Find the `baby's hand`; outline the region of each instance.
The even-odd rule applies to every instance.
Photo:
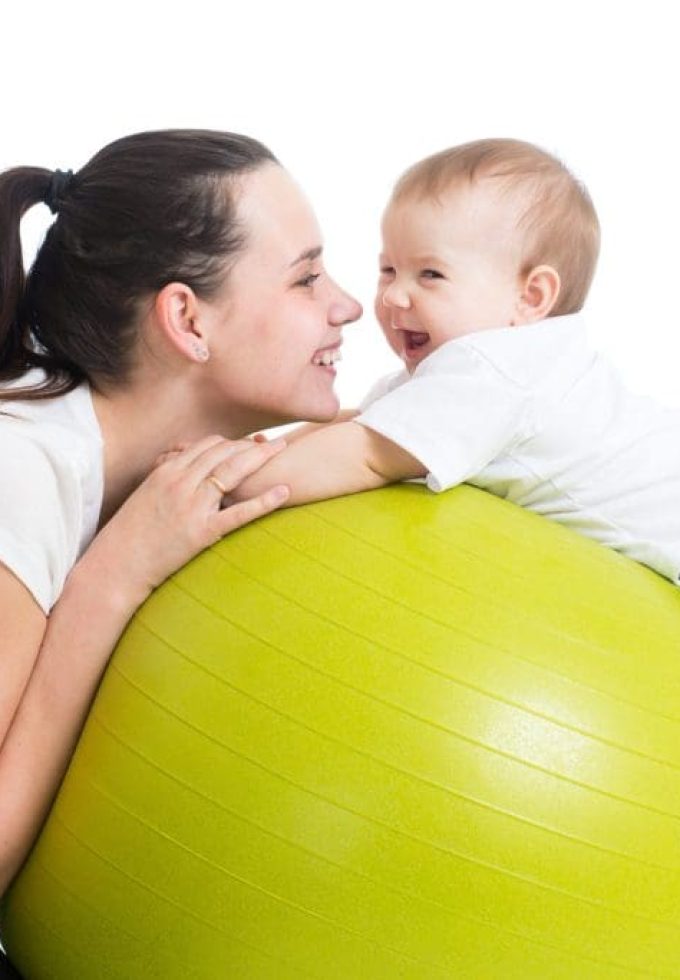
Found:
[[[160,457],[149,475],[131,495],[96,537],[83,559],[105,568],[107,585],[114,580],[130,600],[138,604],[161,582],[198,553],[235,529],[275,509],[288,498],[288,488],[280,485],[269,487],[254,497],[226,506],[222,504],[241,482],[261,467],[285,447],[285,440],[263,442],[246,439],[233,441],[212,435],[193,444],[174,448]]]

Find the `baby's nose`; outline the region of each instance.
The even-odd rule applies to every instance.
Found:
[[[401,286],[396,283],[392,283],[384,289],[382,296],[382,303],[386,306],[392,306],[402,308],[408,308],[410,305],[410,298],[407,291]]]

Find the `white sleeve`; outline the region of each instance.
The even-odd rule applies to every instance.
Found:
[[[405,382],[409,376],[405,369],[382,377],[376,382],[371,387],[360,403],[359,408],[360,412],[364,412],[374,402]]]
[[[74,542],[69,540],[62,500],[63,494],[70,489],[64,485],[63,475],[56,472],[51,460],[43,448],[31,440],[6,431],[2,436],[0,463],[0,559],[30,591],[43,610],[48,613],[61,591],[73,557]]]
[[[478,473],[495,458],[534,432],[531,414],[532,399],[527,389],[506,377],[477,351],[460,344],[450,344],[436,351],[421,363],[410,378],[369,405],[355,420],[383,435],[418,459],[428,471],[427,484],[431,490],[439,492],[465,481]]]

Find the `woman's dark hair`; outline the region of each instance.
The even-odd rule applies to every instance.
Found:
[[[43,367],[47,377],[36,386],[0,390],[0,399],[49,397],[69,391],[84,380],[123,382],[130,372],[136,337],[136,315],[141,300],[174,281],[184,282],[203,298],[211,298],[223,282],[228,263],[244,245],[244,232],[237,222],[235,203],[227,181],[277,159],[260,143],[243,135],[199,130],[169,130],[131,135],[107,145],[73,176],[39,168],[17,167],[0,174],[0,382],[19,378],[32,367]],[[31,206],[44,201],[58,212],[27,276],[24,272],[19,221]]]

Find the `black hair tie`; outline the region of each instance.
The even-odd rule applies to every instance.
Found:
[[[52,174],[51,179],[44,197],[44,202],[54,215],[58,212],[63,198],[73,177],[73,170],[63,171],[57,169]]]

